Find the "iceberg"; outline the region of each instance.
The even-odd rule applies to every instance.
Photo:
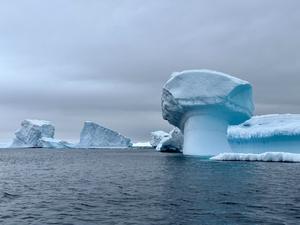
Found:
[[[80,141],[78,145],[75,147],[80,148],[127,148],[132,146],[132,143],[130,139],[114,131],[99,125],[95,123],[90,121],[86,121],[80,135]]]
[[[161,105],[163,118],[173,125],[177,127],[182,131],[184,138],[183,154],[188,155],[214,155],[226,151],[231,151],[226,135],[228,125],[234,125],[239,124],[250,118],[254,110],[252,95],[252,87],[248,82],[220,72],[205,70],[188,70],[186,71],[173,73],[170,78],[163,87],[162,100]]]
[[[10,148],[11,144],[12,146],[12,141],[11,140],[9,141],[8,140],[0,142],[0,149],[3,149]]]
[[[229,127],[228,132],[228,140],[234,152],[248,153],[249,152],[253,153],[272,152],[281,152],[300,153],[300,114],[271,114],[267,115],[255,116],[241,124]]]
[[[40,147],[39,144],[39,140],[44,137],[47,138],[53,138],[54,136],[55,129],[53,125],[48,121],[40,120],[35,120],[27,119],[23,121],[22,120],[21,127],[19,130],[15,132],[15,137],[10,147],[13,148],[25,148]]]
[[[38,146],[42,148],[47,148],[62,149],[66,149],[74,147],[74,145],[65,141],[57,139],[52,138],[42,137],[38,142]]]
[[[174,128],[168,135],[168,136],[163,137],[159,143],[156,147],[156,150],[162,152],[180,152],[182,151],[183,143],[183,136],[181,132],[178,128]]]
[[[300,162],[300,154],[281,152],[267,152],[259,154],[249,153],[222,153],[210,158],[211,160],[224,161],[253,161],[274,162]]]
[[[132,147],[139,148],[151,148],[152,147],[150,143],[151,142],[135,142],[137,143],[133,143]]]
[[[166,132],[162,131],[153,131],[155,132],[151,132],[151,134],[150,145],[155,148],[157,147],[163,138],[167,138],[170,137],[170,134]]]

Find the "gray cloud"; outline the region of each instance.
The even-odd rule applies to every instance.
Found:
[[[57,125],[57,137],[77,139],[83,120],[93,120],[115,129],[136,140],[147,140],[150,130],[171,128],[166,122],[162,120],[160,112],[160,98],[162,85],[173,71],[197,68],[207,68],[222,71],[250,81],[254,86],[257,114],[283,112],[300,113],[300,98],[298,92],[300,81],[298,60],[300,56],[300,3],[296,0],[285,1],[259,0],[240,1],[236,0],[189,0],[141,1],[133,0],[113,1],[53,0],[49,1],[27,0],[9,0],[0,2],[0,113],[1,139],[10,138],[22,119],[29,117],[51,120]]]

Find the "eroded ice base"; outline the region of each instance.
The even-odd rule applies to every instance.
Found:
[[[183,155],[214,155],[218,154],[222,152],[231,152],[231,149],[228,143],[226,134],[228,126],[228,123],[225,117],[219,116],[215,116],[207,114],[198,114],[190,115],[186,120],[184,126],[184,140]]]

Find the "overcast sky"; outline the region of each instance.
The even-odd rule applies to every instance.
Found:
[[[300,113],[300,0],[293,0],[194,0],[153,0],[149,1],[131,0],[42,0],[0,0],[0,140],[10,139],[22,120],[28,118],[51,120],[56,125],[56,138],[77,140],[84,121],[91,120],[118,131],[136,141],[148,141],[150,131],[170,128],[167,122],[162,119],[160,106],[161,88],[172,72],[188,69],[204,68],[222,71],[250,81],[253,85],[256,108],[256,114],[275,113]]]

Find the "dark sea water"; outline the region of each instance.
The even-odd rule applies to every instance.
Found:
[[[135,224],[139,225],[148,224],[158,225],[162,224],[195,225],[207,224],[211,225],[218,224],[279,224],[300,224],[300,163],[229,162],[216,162],[196,157],[185,157],[179,154],[158,153],[152,150],[49,150],[34,149],[30,150],[0,150],[0,224],[9,225],[22,225],[33,224],[37,225],[56,224],[92,225],[99,224]]]

